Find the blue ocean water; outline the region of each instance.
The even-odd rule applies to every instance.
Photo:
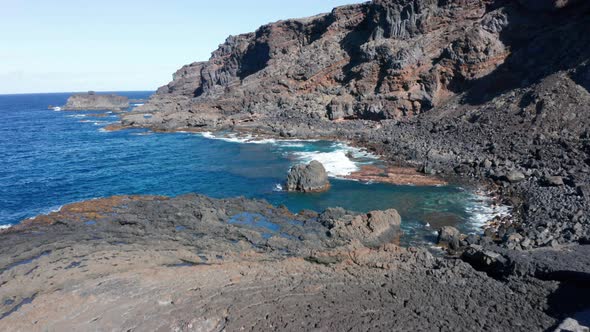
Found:
[[[453,224],[466,232],[478,232],[483,220],[496,212],[486,199],[456,186],[430,187],[397,186],[384,184],[369,184],[333,178],[331,191],[324,193],[305,194],[289,193],[278,190],[292,164],[319,158],[333,175],[337,175],[372,160],[359,151],[334,142],[266,141],[254,143],[238,142],[234,139],[214,139],[216,135],[205,135],[190,133],[156,134],[141,130],[106,132],[101,128],[118,120],[116,114],[102,112],[59,112],[48,109],[48,105],[63,105],[70,94],[31,94],[27,95],[0,95],[0,226],[14,224],[31,217],[54,210],[67,203],[120,194],[139,194],[176,195],[195,192],[218,198],[240,196],[265,199],[274,205],[285,204],[293,213],[303,209],[322,210],[328,207],[341,206],[351,210],[362,212],[378,209],[397,208],[402,217],[405,235],[402,240],[406,244],[417,244],[432,240],[434,231],[441,225]],[[132,98],[147,98],[151,92],[117,92]],[[357,159],[349,157],[351,153],[357,155]]]

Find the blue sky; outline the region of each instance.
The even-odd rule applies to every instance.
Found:
[[[364,1],[352,0],[261,0],[249,1],[231,0],[227,1],[149,0],[104,0],[100,1],[66,0],[0,0],[0,94],[46,92],[153,90],[171,80],[172,73],[183,65],[195,61],[207,60],[211,52],[230,35],[253,31],[260,25],[286,18],[303,17],[329,11],[335,6]]]

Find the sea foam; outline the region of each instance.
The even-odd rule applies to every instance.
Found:
[[[298,159],[306,163],[316,160],[323,164],[329,176],[336,177],[341,177],[349,175],[354,172],[360,170],[360,167],[348,157],[345,150],[338,150],[330,152],[321,152],[317,151],[309,152],[294,152],[293,154],[298,157]]]
[[[235,143],[262,144],[270,144],[291,149],[286,154],[294,156],[296,160],[306,163],[316,160],[323,164],[329,176],[334,177],[344,177],[354,172],[359,171],[362,165],[372,163],[379,159],[377,156],[359,148],[352,147],[344,143],[336,143],[332,144],[331,151],[297,151],[296,148],[303,148],[319,140],[312,140],[290,139],[289,140],[268,138],[260,138],[250,135],[240,136],[233,134],[218,136],[210,132],[198,133],[205,138],[225,141]]]

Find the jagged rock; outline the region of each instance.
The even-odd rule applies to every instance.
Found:
[[[287,191],[312,192],[319,192],[328,190],[330,186],[327,173],[324,167],[320,162],[313,160],[309,164],[305,165],[302,164],[293,166],[289,172],[287,180]]]
[[[560,176],[545,176],[543,180],[545,185],[552,186],[562,186],[564,185],[564,181],[562,177]]]
[[[462,254],[461,258],[470,264],[476,269],[487,273],[492,276],[497,277],[503,276],[507,273],[508,265],[508,260],[499,253],[489,250],[487,250],[478,245],[470,245]]]
[[[90,92],[86,94],[77,94],[69,97],[66,104],[62,109],[67,111],[86,110],[96,110],[119,111],[129,108],[129,101],[127,97],[111,94],[107,95],[97,94]]]
[[[461,234],[456,228],[449,226],[443,226],[438,232],[438,236],[437,243],[438,245],[447,247],[453,250],[459,249],[460,243],[460,238]]]
[[[505,177],[508,182],[513,183],[517,183],[522,181],[526,179],[526,175],[519,171],[511,171]]]
[[[330,209],[320,215],[319,220],[322,224],[329,228],[332,237],[348,240],[357,240],[367,246],[376,247],[389,243],[399,243],[399,239],[401,235],[401,218],[398,212],[393,209],[382,211],[372,211],[364,215],[355,215],[350,212],[346,212],[341,209]]]

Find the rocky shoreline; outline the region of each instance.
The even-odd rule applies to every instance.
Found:
[[[296,215],[263,202],[243,199],[217,200],[195,195],[176,197],[116,197],[80,203],[0,232],[0,284],[2,288],[0,329],[41,330],[40,324],[54,329],[223,330],[432,330],[553,331],[569,316],[587,327],[590,323],[590,263],[590,94],[590,6],[582,1],[495,1],[473,0],[459,2],[376,0],[367,3],[336,8],[329,14],[268,24],[254,33],[231,37],[206,61],[185,66],[143,106],[121,116],[121,125],[109,129],[146,128],[156,131],[228,131],[280,138],[327,139],[350,142],[382,156],[389,165],[405,168],[386,178],[413,176],[408,168],[452,182],[481,186],[512,207],[513,216],[493,221],[482,235],[461,235],[451,229],[441,231],[441,242],[447,249],[445,257],[435,257],[424,248],[402,248],[395,245],[400,221],[396,211],[376,211],[362,216],[336,208],[320,213],[305,211]],[[362,177],[385,177],[367,168]]]

